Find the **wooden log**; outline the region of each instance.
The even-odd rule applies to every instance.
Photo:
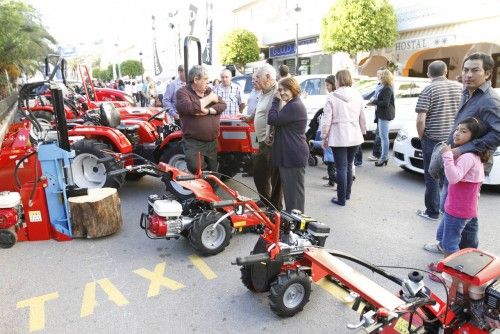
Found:
[[[106,236],[117,232],[121,227],[123,223],[121,213],[121,206],[117,191],[113,188],[102,188],[98,189],[88,189],[88,195],[72,197],[68,198],[69,205],[71,213],[72,230],[74,238],[94,238]]]

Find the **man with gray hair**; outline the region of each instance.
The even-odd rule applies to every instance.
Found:
[[[220,115],[226,108],[226,103],[208,87],[208,72],[203,66],[195,65],[189,71],[187,84],[179,89],[176,94],[176,108],[180,118],[183,135],[183,140],[185,157],[188,170],[192,173],[196,173],[198,165],[198,153],[201,153],[201,170],[217,171],[217,140],[219,131]]]
[[[436,144],[447,139],[448,136],[452,129],[455,116],[461,104],[462,89],[462,85],[455,81],[451,81],[446,78],[447,70],[447,66],[442,60],[437,60],[430,63],[427,73],[432,82],[420,94],[416,107],[417,116],[416,125],[418,134],[421,141],[425,184],[426,188],[425,193],[425,209],[417,210],[418,215],[430,220],[438,220],[439,216],[440,200],[440,189],[443,182],[434,179],[429,173],[429,166],[433,150]]]
[[[253,163],[254,167],[253,174],[255,185],[260,195],[263,202],[268,206],[268,200],[278,211],[282,209],[283,194],[279,174],[279,169],[271,165],[272,139],[272,135],[270,127],[267,123],[269,110],[271,109],[273,98],[277,91],[278,87],[276,79],[276,71],[270,64],[266,64],[255,71],[255,84],[261,89],[256,108],[254,113],[246,118],[247,121],[254,121],[255,130],[259,147],[259,151],[254,157]]]
[[[243,100],[242,90],[239,85],[234,83],[231,81],[232,77],[231,71],[225,68],[220,75],[221,82],[218,86],[214,87],[214,92],[224,100],[227,106],[226,110],[224,111],[224,115],[235,115],[240,114],[244,110],[245,104]]]

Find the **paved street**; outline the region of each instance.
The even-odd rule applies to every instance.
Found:
[[[215,256],[202,258],[197,257],[186,240],[149,240],[139,226],[140,213],[146,210],[147,195],[164,191],[159,179],[146,177],[137,183],[129,182],[120,191],[124,224],[122,230],[113,236],[97,240],[77,240],[61,243],[55,241],[18,243],[12,249],[0,250],[0,333],[25,333],[31,330],[43,333],[248,333],[262,332],[277,333],[349,333],[344,324],[357,322],[358,315],[345,306],[328,282],[313,286],[310,301],[302,312],[291,318],[281,320],[269,310],[267,294],[252,294],[241,284],[239,268],[230,264],[232,259],[249,253],[258,237],[254,234],[236,234],[225,251]],[[416,209],[423,208],[423,176],[401,170],[392,163],[383,168],[374,167],[372,163],[365,162],[362,168],[357,168],[351,199],[346,207],[333,206],[329,201],[335,191],[323,187],[321,177],[327,173],[324,165],[307,169],[306,213],[329,225],[332,230],[326,246],[351,253],[376,264],[425,268],[427,263],[440,257],[425,252],[421,245],[433,240],[437,223],[425,220],[415,214]],[[480,199],[480,248],[500,255],[499,231],[498,224],[500,191],[484,189]],[[393,292],[398,288],[379,278],[374,278]],[[442,295],[442,288],[427,279],[430,288]],[[240,181],[253,186],[251,178],[237,177]],[[392,270],[405,277],[408,270]],[[243,189],[242,194],[252,195]],[[365,158],[370,153],[365,148]],[[235,181],[230,186],[238,187]]]

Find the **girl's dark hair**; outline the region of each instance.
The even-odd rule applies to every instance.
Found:
[[[485,135],[487,131],[485,124],[479,119],[475,117],[470,117],[460,122],[459,124],[465,125],[471,133],[471,140],[477,139]],[[491,152],[486,150],[487,151],[483,151],[477,152],[480,158],[482,163],[488,162],[491,156]]]

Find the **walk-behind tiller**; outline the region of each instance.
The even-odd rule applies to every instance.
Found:
[[[270,217],[257,211],[252,202],[234,202],[237,207],[244,206],[252,209],[252,214],[259,214],[264,225],[263,231],[258,240],[251,255],[237,258],[233,263],[241,266],[241,280],[249,290],[257,292],[269,291],[270,307],[274,313],[283,317],[292,316],[301,311],[309,299],[311,288],[311,280],[315,282],[326,277],[354,296],[353,309],[361,314],[360,323],[347,327],[363,333],[488,333],[500,327],[500,259],[493,255],[476,249],[465,249],[446,258],[437,265],[446,283],[447,300],[443,301],[424,285],[422,274],[418,270],[411,271],[406,279],[399,278],[374,265],[348,254],[322,248],[329,230],[313,221],[305,220],[298,216],[284,217],[277,213]],[[402,288],[397,295],[382,287],[348,265],[340,259],[348,260],[365,267],[398,285]]]
[[[154,194],[148,197],[148,212],[142,214],[140,224],[149,238],[173,238],[177,239],[182,236],[187,237],[194,249],[205,255],[212,255],[221,252],[229,243],[233,228],[242,230],[250,228],[261,232],[265,224],[272,224],[269,218],[279,214],[272,211],[264,211],[252,200],[241,195],[236,191],[230,188],[211,172],[199,172],[195,175],[188,174],[167,164],[160,163],[159,167],[155,171],[163,175],[163,179],[171,193],[162,196]],[[308,226],[316,231],[322,230],[314,244],[323,244],[328,231],[327,226],[311,221]],[[216,185],[233,200],[222,200],[212,188]],[[307,219],[299,213],[286,215],[287,220]],[[236,210],[232,207],[234,203],[242,203]]]

